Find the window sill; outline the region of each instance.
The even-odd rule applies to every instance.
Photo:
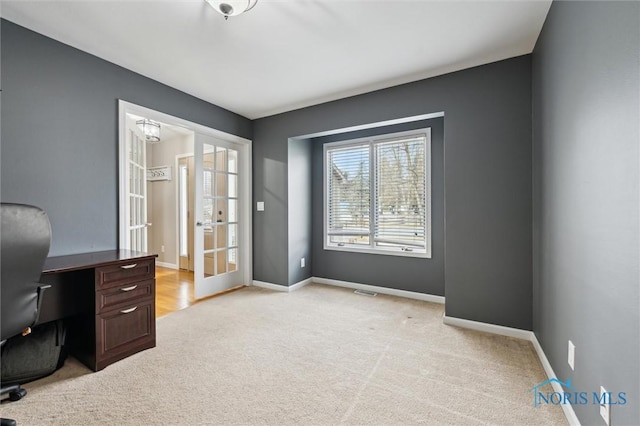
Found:
[[[386,250],[384,249],[374,249],[367,247],[342,246],[330,245],[325,244],[324,249],[325,250],[347,252],[353,253],[366,254],[382,255],[417,258],[431,258],[431,254],[424,250],[420,251],[416,250],[412,251],[403,251],[399,249]]]

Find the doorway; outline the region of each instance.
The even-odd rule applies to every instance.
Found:
[[[199,299],[241,285],[249,285],[251,278],[251,141],[132,104],[120,100],[120,248],[158,254],[157,264],[162,267],[178,270],[193,271],[194,276],[195,298]],[[160,126],[160,140],[150,144],[140,123],[146,119]]]

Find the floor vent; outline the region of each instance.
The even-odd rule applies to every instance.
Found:
[[[378,294],[375,292],[364,290],[363,290],[358,289],[354,291],[355,294],[369,296],[375,296]]]

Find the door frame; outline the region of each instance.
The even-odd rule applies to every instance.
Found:
[[[176,216],[177,220],[176,225],[176,235],[178,239],[178,243],[176,245],[176,257],[177,261],[176,265],[178,270],[184,269],[180,267],[180,212],[179,210],[180,206],[179,204],[180,190],[176,191]],[[180,179],[179,171],[180,165],[181,160],[190,158],[194,158],[195,155],[192,149],[192,151],[188,153],[184,153],[176,155],[175,161],[176,179]],[[195,272],[195,268],[190,268],[190,262],[188,258],[186,271]],[[194,222],[194,229],[191,235],[191,239],[195,238],[195,220]],[[195,146],[195,134],[193,144]],[[193,248],[194,244],[192,244],[190,248]],[[195,190],[192,194],[195,195]],[[189,254],[193,254],[190,251]]]
[[[119,99],[118,104],[119,129],[118,134],[119,139],[118,144],[119,207],[119,249],[125,249],[126,235],[126,227],[122,225],[128,220],[126,208],[126,142],[126,114],[129,113],[172,125],[182,127],[191,131],[207,135],[233,143],[238,144],[241,151],[242,165],[247,174],[243,184],[239,189],[243,203],[247,207],[241,214],[241,218],[245,225],[246,230],[241,241],[242,246],[240,252],[244,261],[240,268],[243,273],[244,285],[251,285],[253,277],[252,270],[253,261],[252,228],[252,160],[252,141],[248,139],[173,116]]]

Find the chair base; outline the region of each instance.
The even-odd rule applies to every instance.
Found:
[[[20,389],[13,391],[9,393],[9,398],[7,398],[11,401],[17,401],[21,399],[25,396],[26,396],[27,392],[25,389],[20,388]]]
[[[17,401],[23,398],[28,392],[19,385],[20,384],[10,385],[11,386],[2,387],[0,390],[0,394],[4,395],[8,393],[10,401]]]
[[[8,400],[12,401],[17,401],[23,398],[27,394],[26,390],[20,387],[20,385],[12,385],[10,386],[2,387],[0,393],[3,395],[7,393],[9,394]],[[16,426],[17,422],[13,419],[4,418],[0,418],[0,426]]]

